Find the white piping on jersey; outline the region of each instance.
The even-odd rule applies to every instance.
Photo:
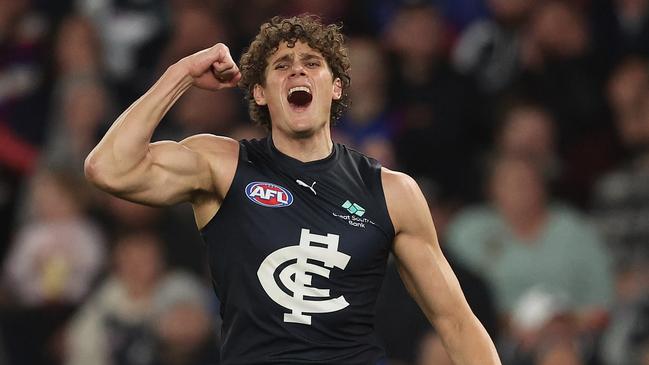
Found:
[[[315,189],[314,191],[314,186],[316,183],[316,181],[315,180],[311,186],[310,186],[301,180],[299,179],[297,179],[296,182],[299,185],[308,188],[312,191],[314,195],[317,195]]]

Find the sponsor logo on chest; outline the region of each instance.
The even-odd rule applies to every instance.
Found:
[[[246,186],[245,191],[247,197],[253,202],[262,206],[275,208],[291,206],[293,200],[293,195],[286,188],[272,183],[264,182],[251,182]]]
[[[369,219],[364,216],[366,211],[363,207],[356,203],[347,200],[340,206],[344,209],[351,214],[337,214],[336,212],[332,212],[332,215],[348,222],[349,225],[360,228],[366,228],[366,224],[376,225]]]

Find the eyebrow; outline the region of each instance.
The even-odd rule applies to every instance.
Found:
[[[310,53],[301,53],[300,56],[300,60],[310,60],[312,59],[323,60],[325,59],[321,56],[317,54],[309,52]],[[288,61],[292,61],[293,59],[293,55],[292,53],[288,53],[272,62],[273,65],[283,62]]]
[[[303,53],[301,54],[300,55],[300,59],[303,60],[308,60],[313,59],[321,60],[325,59],[321,56],[317,54],[313,53]]]
[[[291,61],[293,58],[292,54],[285,54],[285,55],[275,60],[272,64],[274,65],[281,62],[287,61]]]

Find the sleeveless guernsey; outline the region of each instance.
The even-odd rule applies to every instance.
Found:
[[[221,302],[222,330],[221,364],[376,364],[386,356],[374,336],[374,307],[384,274],[387,258],[395,233],[388,214],[381,182],[380,166],[377,161],[335,142],[332,153],[325,159],[304,163],[283,154],[275,148],[270,137],[261,140],[241,141],[237,169],[232,183],[219,211],[201,231],[207,250],[214,289]]]

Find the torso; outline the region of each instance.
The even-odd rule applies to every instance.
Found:
[[[336,143],[331,155],[323,160],[302,163],[276,150],[268,138],[258,141],[241,141],[236,171],[218,212],[201,231],[207,246],[212,277],[217,295],[222,302],[223,330],[223,364],[246,363],[374,363],[384,356],[373,335],[374,305],[382,280],[394,232],[387,210],[381,182],[381,169],[377,162]]]

